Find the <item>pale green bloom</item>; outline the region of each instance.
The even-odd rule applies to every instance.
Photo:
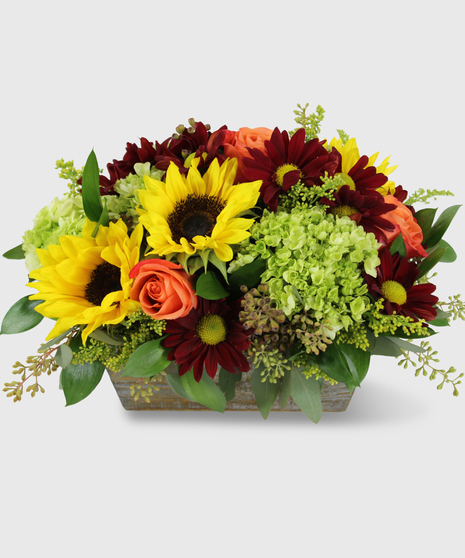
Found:
[[[34,220],[33,228],[25,232],[23,239],[23,249],[25,253],[25,262],[28,272],[29,272],[42,266],[36,253],[36,249],[41,248],[45,249],[52,244],[59,244],[59,237],[66,235],[80,235],[86,220],[81,196],[67,195],[61,199],[57,197],[53,199],[51,203],[40,210]]]
[[[34,219],[33,228],[25,232],[23,239],[23,249],[26,256],[25,261],[28,272],[41,267],[40,261],[36,253],[37,248],[45,249],[52,244],[59,244],[59,237],[66,235],[76,236],[81,234],[86,221],[81,194],[74,194],[70,193],[61,198],[56,197],[49,205],[41,209]],[[110,195],[102,196],[102,204],[105,198],[110,219],[118,219],[124,214],[133,218],[134,227],[138,222],[138,215],[136,208],[140,203],[136,190],[145,188],[143,179],[144,175],[160,180],[164,172],[150,167],[150,163],[136,163],[134,167],[136,174],[130,174],[124,179],[117,181],[114,189],[120,196]]]
[[[114,189],[120,196],[104,196],[107,201],[107,206],[110,218],[118,218],[123,214],[133,218],[134,225],[138,224],[139,215],[136,210],[136,206],[141,206],[137,190],[145,189],[144,176],[148,176],[157,180],[161,180],[164,171],[149,167],[150,163],[137,163],[133,166],[136,174],[130,174],[123,179],[117,181],[114,186]]]
[[[368,233],[348,217],[340,218],[326,212],[321,206],[295,208],[289,212],[279,211],[273,214],[265,210],[263,217],[251,229],[252,236],[249,245],[243,248],[236,261],[227,271],[231,272],[259,257],[266,260],[267,268],[260,279],[269,285],[270,296],[289,318],[305,309],[320,322],[324,322],[333,328],[328,334],[332,339],[340,328],[347,329],[352,323],[363,321],[363,315],[369,305],[368,292],[362,276],[362,271],[376,277],[376,267],[381,264],[378,255],[379,244],[372,233]]]

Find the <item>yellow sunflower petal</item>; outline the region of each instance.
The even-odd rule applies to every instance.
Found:
[[[44,316],[58,320],[47,339],[50,339],[77,325],[86,325],[86,334],[83,338],[102,325],[119,323],[130,312],[139,307],[133,301],[128,302],[133,280],[129,278],[130,269],[139,261],[140,244],[143,236],[142,226],[137,227],[129,238],[126,224],[120,219],[117,223],[112,223],[107,227],[100,226],[95,239],[88,232],[95,229],[95,225],[88,221],[86,225],[86,237],[62,237],[59,245],[49,247],[42,254],[43,267],[32,272],[31,276],[38,280],[27,285],[39,291],[30,297],[31,300],[44,300],[35,308]],[[112,291],[118,282],[122,285],[119,290]],[[110,261],[102,259],[104,252]]]

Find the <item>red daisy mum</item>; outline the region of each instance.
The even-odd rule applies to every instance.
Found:
[[[193,308],[187,316],[176,320],[168,321],[165,331],[168,335],[162,343],[164,347],[171,348],[168,359],[176,362],[179,366],[179,375],[181,376],[193,368],[195,381],[199,382],[202,376],[204,368],[211,378],[215,377],[219,365],[231,373],[237,373],[237,369],[246,373],[250,368],[249,364],[243,353],[249,348],[250,340],[244,332],[242,325],[237,321],[237,314],[226,303],[217,300],[211,301],[199,297],[199,304],[197,309]]]
[[[212,134],[202,122],[191,121],[192,128],[186,129],[176,138],[170,137],[160,144],[151,142],[145,138],[141,138],[140,147],[133,143],[126,143],[126,151],[122,160],[115,160],[107,165],[109,178],[100,174],[99,181],[101,195],[108,194],[116,194],[114,187],[116,181],[124,178],[134,171],[134,164],[139,163],[149,163],[158,169],[166,171],[169,166],[170,162],[174,162],[183,174],[188,171],[188,166],[184,166],[185,161],[191,154],[195,157],[204,156],[198,170],[202,173],[207,170],[214,158],[218,158],[221,164],[227,157],[223,153],[222,146],[234,136],[234,132],[229,131],[225,125]]]
[[[182,173],[187,173],[189,165],[185,166],[186,159],[190,156],[197,158],[202,157],[198,170],[202,173],[207,170],[213,160],[217,158],[221,164],[227,158],[223,153],[223,145],[234,136],[234,132],[228,130],[226,126],[222,126],[220,129],[213,133],[201,122],[191,121],[192,127],[188,129],[184,129],[178,138],[169,138],[160,144],[156,143],[155,165],[157,169],[163,170],[167,170],[171,162],[175,163]]]
[[[371,194],[386,183],[388,179],[386,175],[377,172],[377,168],[373,166],[365,167],[370,159],[364,154],[350,170],[349,169],[348,175],[344,175],[348,181],[347,183],[354,189],[364,194]],[[338,162],[336,173],[342,173],[342,156],[336,148],[331,150]]]
[[[359,191],[351,190],[348,185],[344,185],[338,191],[334,192],[334,201],[327,198],[321,198],[321,203],[329,206],[328,211],[338,216],[348,216],[358,224],[363,227],[366,232],[372,232],[380,243],[387,247],[388,243],[386,235],[382,229],[392,231],[395,229],[395,225],[389,221],[380,217],[384,214],[395,209],[396,205],[386,203],[384,197],[376,191],[369,194],[371,195],[362,195]]]
[[[432,306],[438,302],[438,298],[432,294],[437,287],[429,283],[413,285],[419,274],[417,265],[396,253],[393,257],[388,249],[383,249],[380,254],[381,263],[377,270],[377,278],[364,274],[369,292],[377,299],[384,298],[384,308],[387,314],[391,315],[395,312],[400,315],[409,316],[415,321],[422,318],[426,321],[434,320],[436,316],[436,309]]]
[[[265,153],[256,148],[248,149],[251,157],[244,157],[242,161],[245,167],[243,173],[243,181],[251,181],[262,180],[261,195],[264,201],[272,211],[276,211],[280,194],[287,191],[300,180],[305,186],[322,185],[321,176],[327,171],[329,175],[333,175],[337,168],[338,162],[336,151],[328,152],[323,146],[324,141],[320,141],[315,138],[306,143],[305,138],[305,131],[302,127],[290,139],[287,131],[280,132],[278,128],[275,128],[270,139],[264,141]]]

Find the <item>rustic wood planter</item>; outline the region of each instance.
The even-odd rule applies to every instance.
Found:
[[[155,383],[159,389],[151,398],[149,404],[142,398],[135,402],[130,393],[130,386],[135,382],[134,378],[121,376],[107,369],[108,373],[123,406],[127,410],[170,410],[185,411],[189,410],[206,411],[210,410],[196,402],[190,401],[180,397],[172,390],[165,378]],[[323,412],[340,412],[346,410],[351,399],[352,395],[344,384],[329,385],[329,382],[324,382],[321,395]],[[226,405],[226,411],[258,411],[250,384],[250,373],[242,375],[242,380],[236,384],[236,397]],[[284,411],[301,411],[290,397]],[[279,395],[271,410],[276,411],[281,411]]]

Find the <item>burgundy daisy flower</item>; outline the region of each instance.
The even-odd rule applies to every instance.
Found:
[[[248,149],[251,157],[244,157],[242,161],[245,167],[243,173],[243,180],[252,182],[258,180],[262,180],[261,195],[264,201],[272,211],[276,211],[280,194],[287,191],[300,180],[306,186],[322,185],[321,176],[327,171],[329,175],[333,175],[337,168],[338,160],[335,150],[329,153],[323,146],[324,141],[320,141],[315,138],[306,143],[305,138],[305,131],[302,127],[290,139],[287,131],[280,132],[278,128],[275,128],[269,140],[265,140],[265,153],[256,148]]]
[[[333,148],[331,152],[336,158],[338,162],[336,173],[341,173],[347,180],[347,184],[360,193],[367,195],[375,191],[386,183],[388,179],[386,175],[377,172],[376,166],[365,167],[370,159],[365,155],[361,156],[355,165],[349,170],[348,175],[344,175],[342,172],[342,156],[336,148]]]
[[[348,216],[358,224],[363,227],[366,232],[372,232],[380,243],[387,247],[388,243],[386,235],[382,229],[392,231],[395,229],[395,225],[381,216],[384,214],[397,208],[395,205],[386,203],[384,197],[376,191],[370,193],[370,195],[362,195],[359,191],[351,190],[348,185],[344,185],[338,191],[334,192],[334,201],[327,198],[321,198],[321,203],[329,206],[328,211],[339,217],[344,216]]]
[[[185,162],[188,157],[192,156],[192,158],[203,157],[198,168],[202,175],[208,168],[213,160],[217,158],[221,164],[227,158],[223,153],[223,145],[234,136],[234,132],[228,130],[226,126],[222,126],[220,129],[213,133],[201,122],[191,122],[191,129],[184,129],[178,138],[169,138],[160,144],[156,143],[155,165],[157,169],[163,170],[167,170],[171,162],[175,163],[182,173],[187,173],[189,165],[185,166]]]
[[[400,315],[409,316],[415,321],[422,318],[426,321],[434,320],[436,316],[436,309],[432,306],[438,302],[438,298],[432,294],[437,287],[429,283],[413,285],[419,274],[417,265],[396,253],[393,257],[388,249],[383,249],[380,254],[381,263],[377,270],[377,278],[364,274],[369,292],[377,299],[384,298],[384,308],[387,314],[391,315],[395,312]]]
[[[122,160],[115,160],[107,165],[109,176],[100,175],[99,183],[101,195],[110,194],[116,194],[114,187],[116,181],[127,177],[130,173],[134,173],[134,164],[139,163],[149,163],[157,169],[167,171],[170,162],[174,162],[182,173],[187,173],[189,165],[185,166],[185,161],[189,156],[202,157],[202,161],[198,168],[202,174],[208,169],[213,159],[218,158],[221,164],[227,157],[223,153],[223,145],[232,138],[235,132],[229,131],[225,125],[212,134],[203,123],[192,121],[192,129],[186,129],[176,138],[170,137],[163,142],[154,144],[145,138],[141,138],[140,147],[133,143],[126,143],[126,151]]]
[[[187,316],[176,320],[168,321],[165,331],[168,335],[162,343],[164,347],[171,348],[168,359],[176,362],[179,366],[179,375],[181,376],[193,368],[195,381],[199,382],[202,376],[204,368],[211,378],[215,377],[219,365],[231,373],[237,373],[237,369],[243,372],[249,371],[250,366],[243,352],[249,348],[250,340],[237,320],[238,312],[234,312],[226,303],[217,300],[213,301],[199,298],[199,304],[197,309],[193,308]]]

